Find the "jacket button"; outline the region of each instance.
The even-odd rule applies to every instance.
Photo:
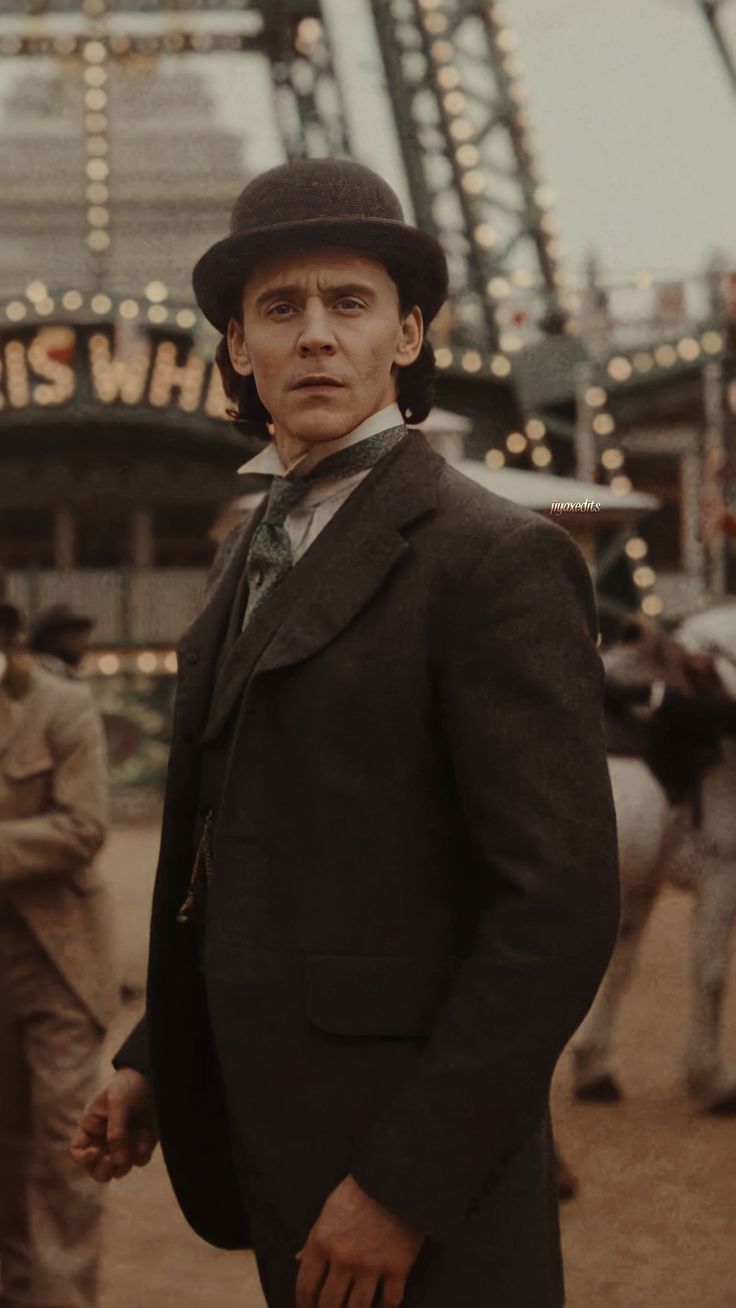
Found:
[[[198,660],[198,655],[196,651],[191,650],[186,652],[186,661],[191,664],[195,664]]]

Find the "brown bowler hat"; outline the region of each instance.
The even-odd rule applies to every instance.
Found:
[[[431,235],[406,223],[400,201],[389,185],[374,171],[352,160],[322,158],[292,161],[259,174],[241,191],[232,210],[230,235],[214,244],[196,263],[192,279],[196,299],[204,315],[224,335],[248,273],[257,262],[275,254],[326,245],[358,249],[379,258],[410,281],[427,326],[447,299],[448,273],[444,251]]]

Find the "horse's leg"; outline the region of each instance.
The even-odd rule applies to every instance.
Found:
[[[693,974],[694,990],[690,1031],[686,1056],[686,1073],[688,1088],[703,1111],[717,1113],[736,1113],[736,1078],[727,1076],[721,1064],[719,1041],[722,1006],[729,971],[731,939],[736,918],[736,867],[733,861],[706,854],[702,859],[697,880],[693,948]]]
[[[574,1093],[578,1099],[612,1102],[621,1098],[621,1091],[611,1069],[610,1057],[614,1025],[620,1002],[630,981],[642,934],[659,892],[659,882],[644,886],[622,887],[622,912],[617,943],[607,972],[592,1007],[572,1041]]]

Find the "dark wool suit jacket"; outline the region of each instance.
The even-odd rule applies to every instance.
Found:
[[[617,848],[602,724],[603,676],[592,582],[578,548],[563,529],[473,484],[432,451],[421,433],[413,431],[364,480],[260,609],[211,682],[254,524],[242,528],[207,605],[179,644],[179,680],[151,934],[147,1019],[115,1061],[150,1069],[166,1161],[181,1205],[194,1228],[218,1246],[245,1246],[249,1237],[232,1151],[299,1241],[304,1239],[327,1194],[348,1171],[374,1196],[474,1271],[452,1308],[555,1308],[563,1301],[555,1185],[547,1112],[550,1079],[560,1052],[590,1006],[614,945],[618,919]],[[204,967],[199,969],[191,932],[174,921],[191,869],[200,743],[216,734],[235,712],[234,746],[216,824]]]

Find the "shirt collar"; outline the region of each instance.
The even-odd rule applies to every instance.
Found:
[[[320,443],[308,450],[291,465],[289,471],[291,473],[298,469],[300,475],[307,473],[325,457],[342,449],[351,446],[368,437],[402,424],[404,420],[397,402],[392,403],[371,415],[350,432],[333,440]],[[256,473],[283,476],[287,473],[272,439],[267,446],[237,469],[238,473],[249,474]]]

